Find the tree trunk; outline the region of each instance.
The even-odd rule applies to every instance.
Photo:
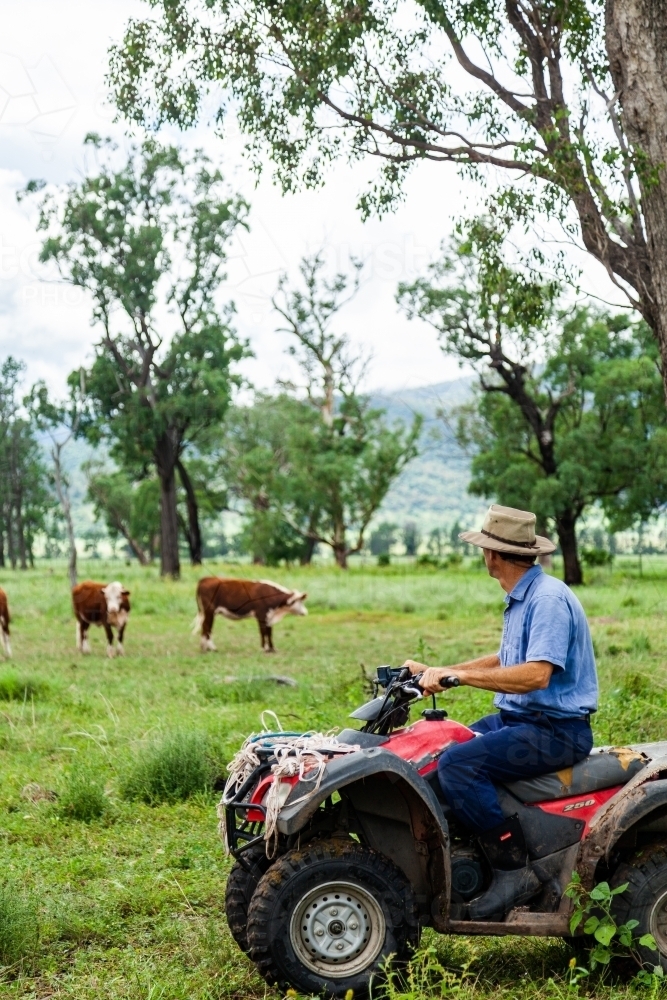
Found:
[[[190,559],[193,566],[202,564],[202,540],[199,519],[198,505],[195,491],[188,473],[180,458],[176,463],[180,479],[186,494],[186,500],[188,520],[186,535],[190,552]]]
[[[299,561],[302,566],[310,565],[311,564],[315,548],[317,544],[317,539],[310,537],[306,537],[304,544],[304,549]]]
[[[347,554],[347,548],[344,544],[343,546],[335,545],[333,549],[335,560],[339,568],[344,569],[348,569]]]
[[[17,535],[20,563],[21,570],[27,570],[27,550],[24,527],[22,507],[22,497],[20,493],[16,506],[16,515]]]
[[[667,167],[667,10],[665,0],[606,0],[606,41],[614,87],[619,96],[625,130],[639,163],[639,180],[646,231],[651,287],[638,289],[643,315],[656,335],[661,353],[663,378],[667,392]]]
[[[148,556],[140,544],[136,541],[128,530],[116,519],[114,522],[118,531],[125,539],[128,545],[140,564],[140,565],[145,566],[149,565],[153,558],[152,551]]]
[[[7,516],[6,521],[7,527],[8,557],[12,570],[16,570],[16,550],[13,517],[13,512],[11,502],[7,503]]]
[[[346,538],[346,527],[339,509],[333,519],[333,539],[331,543],[336,563],[341,569],[347,569],[348,565],[347,561],[348,549]]]
[[[5,535],[4,524],[0,528],[0,568],[5,568]]]
[[[52,456],[54,468],[54,476],[57,495],[64,515],[68,539],[68,575],[71,590],[77,585],[77,554],[76,543],[71,513],[71,505],[67,486],[62,474],[61,453],[63,445],[55,442],[52,449]]]
[[[583,575],[578,553],[576,530],[577,515],[571,510],[556,518],[556,527],[564,565],[563,581],[571,587],[583,584]]]
[[[155,452],[155,461],[160,483],[160,499],[161,503],[160,532],[161,575],[177,579],[180,575],[180,563],[178,537],[177,495],[176,488],[175,469],[178,458],[178,443],[173,432],[168,431],[159,439]]]

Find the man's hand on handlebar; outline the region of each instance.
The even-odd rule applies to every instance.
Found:
[[[429,667],[416,661],[408,660],[402,665],[409,669],[412,674],[422,674],[419,680],[419,686],[423,689],[426,694],[433,694],[441,692],[444,690],[440,683],[442,679],[456,676],[456,672],[450,668],[442,667]]]

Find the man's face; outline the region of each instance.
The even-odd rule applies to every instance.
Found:
[[[496,551],[485,548],[482,550],[487,570],[490,576],[497,579],[498,573],[498,557]]]

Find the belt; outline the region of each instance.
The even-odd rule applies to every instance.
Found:
[[[538,719],[541,717],[546,719],[553,723],[565,723],[571,721],[584,721],[590,723],[591,712],[583,715],[563,717],[552,716],[545,712],[541,711],[529,711],[525,713],[516,712],[512,712],[506,709],[502,709],[508,714],[528,718]]]

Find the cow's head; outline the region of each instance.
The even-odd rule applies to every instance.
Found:
[[[289,613],[297,615],[307,615],[308,611],[303,602],[306,600],[307,596],[306,592],[301,593],[293,591],[287,601],[287,606],[289,609]]]
[[[115,581],[105,586],[102,590],[106,603],[108,615],[117,615],[121,609],[123,598],[128,597],[130,592],[124,588],[120,581]]]

